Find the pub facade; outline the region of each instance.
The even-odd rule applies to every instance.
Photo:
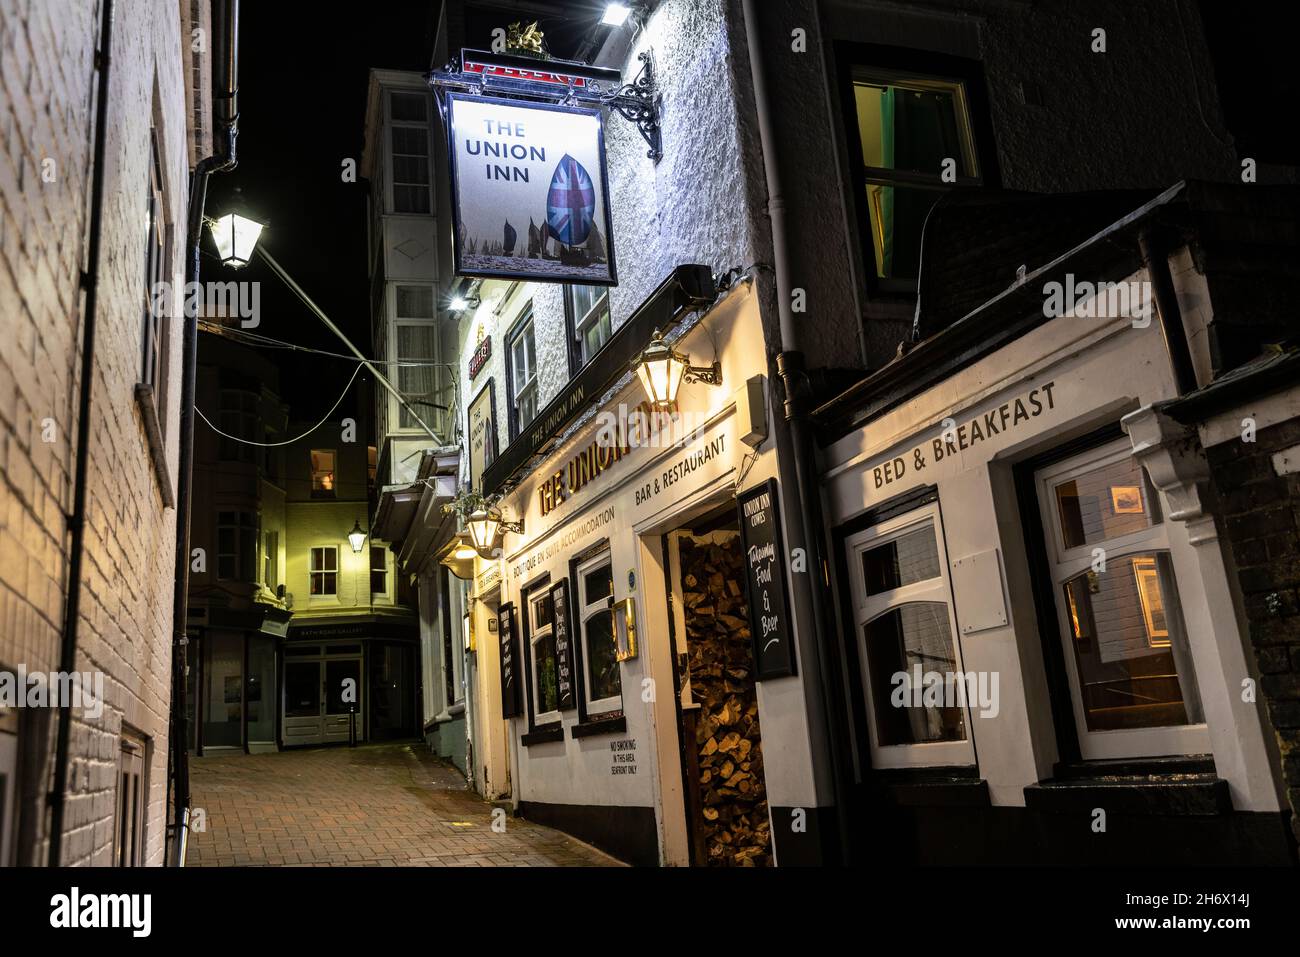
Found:
[[[735,866],[866,861],[886,851],[905,862],[1219,860],[1294,861],[1282,759],[1290,739],[1259,700],[1290,687],[1260,670],[1233,560],[1169,466],[1186,438],[1161,410],[1237,367],[1222,357],[1230,326],[1202,306],[1215,290],[1198,258],[1243,198],[1189,179],[1239,183],[1241,167],[1217,100],[1193,115],[1167,107],[1212,71],[1214,50],[1201,32],[1187,61],[1153,68],[1147,54],[1168,41],[1159,22],[1123,23],[1126,43],[1099,41],[1090,25],[1023,22],[1061,16],[1059,5],[935,4],[922,11],[866,2],[664,2],[639,10],[635,30],[609,30],[575,57],[653,91],[652,123],[605,117],[600,167],[570,180],[597,198],[591,238],[548,254],[561,226],[503,198],[500,221],[475,219],[485,202],[460,154],[483,157],[482,129],[519,139],[520,161],[545,148],[537,87],[499,85],[493,96],[532,104],[458,139],[467,91],[455,69],[533,84],[579,66],[476,55],[496,19],[493,4],[447,3],[433,73],[449,167],[439,170],[444,308],[460,323],[461,447],[458,536],[439,554],[467,590],[461,606],[472,780],[484,794],[637,863]],[[1104,64],[1111,104],[1062,126],[1047,92],[1089,82]],[[670,370],[681,388],[665,400],[656,369]],[[1263,324],[1256,345],[1285,340],[1282,326]],[[502,269],[501,257],[539,260]]]

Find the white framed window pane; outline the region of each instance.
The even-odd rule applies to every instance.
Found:
[[[1130,456],[1072,477],[1053,485],[1054,511],[1058,525],[1062,547],[1067,550],[1126,536],[1160,523],[1158,506],[1140,465]]]
[[[866,596],[872,596],[915,583],[939,577],[941,572],[933,526],[927,525],[863,552],[862,562]]]
[[[865,624],[863,628],[871,684],[877,746],[884,746],[961,741],[966,739],[965,710],[954,699],[941,705],[927,705],[916,700],[920,695],[896,694],[896,689],[916,687],[916,674],[937,673],[942,676],[951,676],[958,672],[956,651],[950,626],[948,605],[940,602],[910,602],[893,607]]]
[[[1173,582],[1173,571],[1167,552],[1146,552],[1108,560],[1104,571],[1087,570],[1066,581],[1062,589],[1083,712],[1089,731],[1108,731],[1199,724],[1204,720]]]
[[[396,314],[398,319],[435,319],[434,298],[434,289],[430,286],[422,286],[400,285],[396,287]]]
[[[398,359],[403,361],[430,363],[436,360],[436,328],[431,324],[399,324],[396,329]],[[437,404],[435,367],[430,364],[418,365],[398,365],[397,370],[397,387],[408,402],[427,402]],[[401,428],[412,428],[419,425],[409,409],[403,406],[400,412],[399,424]],[[421,419],[427,417],[420,412]]]
[[[398,122],[405,122],[426,123],[428,119],[427,107],[428,101],[428,95],[419,92],[409,91],[391,91],[389,95],[390,101],[391,119]]]

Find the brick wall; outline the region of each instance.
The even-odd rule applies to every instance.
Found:
[[[141,377],[145,214],[151,124],[157,128],[168,232],[168,273],[182,281],[188,171],[186,73],[191,71],[185,4],[116,0],[110,77],[97,335],[89,449],[89,490],[77,670],[103,672],[106,704],[100,719],[74,714],[62,860],[73,865],[112,861],[120,730],[127,724],[148,739],[144,861],[161,864],[164,854],[175,512],[163,506],[162,481],[175,485],[180,351],[179,328],[170,341],[165,480],[152,467],[144,421],[133,390]],[[95,2],[46,3],[0,0],[0,593],[0,668],[57,669],[67,582],[69,540],[65,515],[72,509],[81,331],[85,312],[77,276],[86,265],[96,77],[93,64],[101,11]],[[21,733],[35,757],[19,783],[33,795],[23,807],[29,862],[44,862],[48,818],[42,798],[52,782],[55,719],[45,713],[20,713]]]
[[[1284,786],[1292,814],[1292,829],[1300,838],[1300,533],[1300,474],[1278,475],[1272,463],[1274,454],[1300,444],[1300,420],[1294,420],[1258,432],[1255,442],[1228,441],[1207,450],[1214,481],[1220,496],[1228,538],[1236,564],[1249,622],[1250,639],[1262,677],[1260,694],[1281,751]]]

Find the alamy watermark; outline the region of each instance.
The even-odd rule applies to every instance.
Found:
[[[924,671],[919,663],[910,670],[895,672],[890,679],[894,688],[889,701],[894,708],[944,708],[967,707],[978,709],[980,717],[993,718],[999,714],[999,672],[952,672]]]
[[[1049,319],[1069,315],[1081,318],[1103,318],[1126,317],[1131,319],[1134,328],[1147,328],[1152,320],[1152,300],[1150,283],[1146,281],[1100,282],[1077,281],[1073,273],[1066,273],[1064,283],[1054,280],[1043,285],[1043,315]]]
[[[87,718],[96,719],[102,715],[104,702],[104,676],[102,672],[29,672],[21,664],[15,672],[0,671],[0,708],[55,708],[68,707],[82,710]]]
[[[260,325],[260,281],[188,282],[178,286],[166,281],[154,283],[151,291],[150,308],[156,317],[175,317],[183,315],[187,318],[204,317],[216,319],[238,319],[241,328],[250,329]]]

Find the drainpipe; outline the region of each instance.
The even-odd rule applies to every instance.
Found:
[[[73,508],[68,520],[69,533],[68,594],[65,605],[59,671],[69,675],[76,670],[77,631],[82,590],[82,564],[84,543],[89,455],[91,398],[94,375],[94,356],[98,295],[98,272],[102,234],[105,152],[112,37],[113,0],[103,0],[99,48],[94,59],[100,78],[97,85],[87,269],[79,281],[85,292],[84,325],[78,404],[77,446],[73,475]],[[51,811],[48,862],[51,867],[60,866],[70,746],[71,712],[70,700],[61,700],[58,707],[59,719],[56,746],[53,788],[48,797]]]
[[[1166,350],[1170,357],[1178,393],[1184,395],[1197,390],[1196,375],[1169,266],[1167,244],[1154,234],[1154,227],[1146,226],[1139,232],[1139,250],[1150,279]]]
[[[776,363],[785,391],[785,413],[794,448],[800,516],[804,540],[810,551],[812,575],[809,588],[814,628],[814,638],[822,687],[823,720],[830,739],[832,774],[842,862],[847,862],[848,811],[851,785],[848,774],[850,750],[844,729],[848,712],[843,690],[843,665],[832,619],[828,611],[829,599],[823,572],[831,567],[821,532],[824,526],[812,431],[809,415],[813,403],[793,316],[784,204],[776,153],[776,137],[771,121],[755,0],[743,0],[743,12],[766,178],[771,225],[781,347]]]
[[[177,500],[177,533],[173,619],[173,660],[170,740],[171,749],[174,849],[171,864],[183,867],[187,837],[190,799],[188,768],[188,722],[186,714],[187,626],[191,510],[197,364],[197,317],[196,310],[186,310],[183,319],[181,416]],[[212,7],[213,61],[213,101],[215,154],[199,161],[191,178],[188,211],[186,284],[199,282],[200,275],[201,241],[209,175],[230,170],[237,165],[238,105],[238,46],[239,0],[214,0]]]

